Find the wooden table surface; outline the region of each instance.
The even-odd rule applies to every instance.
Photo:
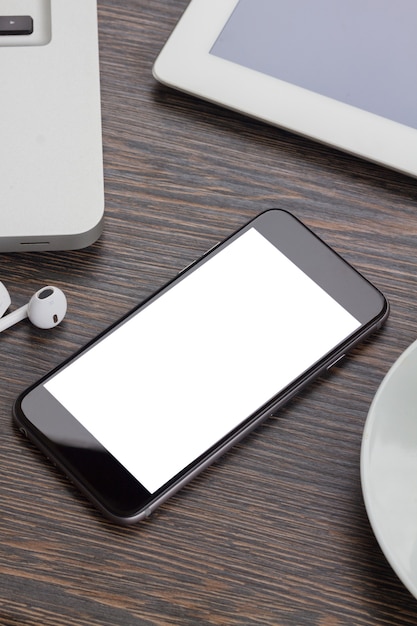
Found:
[[[417,625],[417,603],[389,567],[369,525],[361,493],[359,459],[362,433],[369,405],[385,373],[403,350],[417,337],[417,181],[157,85],[150,74],[153,62],[186,5],[188,0],[99,0],[99,13],[106,214],[104,234],[96,244],[79,252],[2,254],[0,278],[10,290],[14,307],[21,306],[36,289],[49,282],[66,290],[70,306],[66,321],[54,331],[40,331],[23,322],[1,335],[0,462],[0,625],[15,625],[274,625],[278,626]],[[328,378],[317,382],[163,506],[147,521],[126,529],[106,521],[11,425],[11,409],[14,399],[25,388],[217,242],[263,210],[278,206],[292,211],[375,283],[391,301],[392,312],[384,329],[355,350]]]

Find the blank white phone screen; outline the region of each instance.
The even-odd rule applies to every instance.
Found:
[[[417,0],[280,0],[240,0],[211,51],[214,55],[246,67],[417,129]]]
[[[253,413],[358,327],[360,323],[255,229],[251,228],[212,258],[154,301],[46,383],[44,387],[152,494]]]

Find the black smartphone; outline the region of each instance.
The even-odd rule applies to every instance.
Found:
[[[128,525],[143,518],[277,409],[303,386],[330,367],[363,338],[382,325],[390,309],[382,293],[290,213],[276,209],[266,211],[202,257],[55,370],[24,392],[16,401],[13,412],[19,428],[112,520]]]

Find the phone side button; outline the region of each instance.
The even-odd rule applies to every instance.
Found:
[[[343,354],[340,356],[334,361],[329,365],[328,365],[326,369],[329,370],[338,363],[345,357],[345,354]]]
[[[196,261],[194,260],[189,263],[182,269],[177,273],[179,274],[183,273]]]
[[[220,244],[220,242],[218,241],[202,255],[201,259],[208,255],[210,252]],[[189,263],[181,270],[177,273],[179,274],[183,273],[197,261],[195,260],[194,260]],[[196,260],[201,260],[199,259],[198,259]]]

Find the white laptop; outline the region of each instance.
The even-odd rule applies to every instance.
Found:
[[[0,0],[0,64],[1,86],[0,111],[0,252],[74,249],[88,246],[100,236],[102,229],[104,205],[100,92],[96,0]]]

